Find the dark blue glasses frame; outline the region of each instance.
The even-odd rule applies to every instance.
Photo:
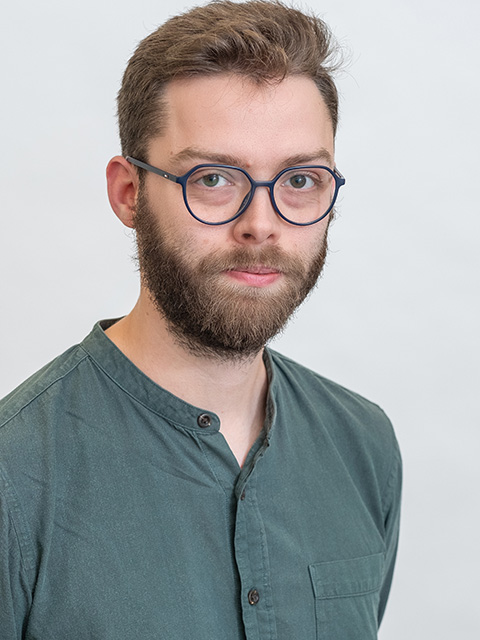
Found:
[[[344,185],[346,180],[336,167],[333,170],[328,167],[320,165],[305,165],[289,167],[278,173],[272,180],[266,181],[256,181],[242,168],[230,165],[216,164],[209,163],[196,165],[182,176],[177,176],[173,174],[137,159],[130,156],[126,156],[126,160],[132,164],[140,168],[156,174],[164,178],[181,185],[182,187],[184,203],[188,211],[195,219],[204,224],[215,226],[226,224],[234,220],[244,213],[250,204],[254,196],[257,187],[266,187],[269,189],[271,202],[276,213],[285,221],[296,226],[309,226],[320,221],[328,215],[332,209],[336,201],[340,187]],[[188,203],[187,192],[187,180],[196,170],[208,167],[216,167],[228,169],[234,169],[241,172],[248,180],[251,186],[250,191],[244,200],[241,206],[235,215],[224,221],[218,222],[208,222],[198,217],[191,209]],[[335,191],[329,207],[323,214],[313,221],[307,222],[295,222],[285,217],[279,209],[275,201],[273,190],[276,183],[282,175],[293,170],[303,170],[311,168],[320,168],[325,170],[333,176],[335,183]]]

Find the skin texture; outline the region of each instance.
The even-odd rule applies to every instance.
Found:
[[[203,162],[231,164],[244,168],[257,180],[270,179],[286,166],[302,164],[325,164],[333,168],[334,141],[332,125],[322,98],[312,81],[303,77],[289,77],[276,84],[258,86],[240,76],[226,75],[173,81],[167,89],[168,119],[165,135],[151,140],[147,162],[178,175]],[[137,170],[123,158],[117,156],[110,161],[107,171],[109,198],[115,213],[127,227],[136,227],[136,213],[147,211],[154,223],[155,236],[181,257],[193,274],[203,265],[214,265],[208,275],[214,283],[216,299],[232,298],[243,315],[258,322],[265,310],[294,293],[325,246],[329,217],[310,227],[296,227],[282,220],[273,210],[267,188],[259,188],[249,208],[236,221],[217,227],[204,225],[192,218],[185,207],[180,186],[150,173],[146,174],[144,188],[140,191]],[[221,430],[241,466],[262,425],[267,385],[261,342],[242,357],[227,357],[225,350],[200,348],[185,336],[185,330],[176,330],[150,291],[144,273],[139,300],[131,313],[107,331],[108,336],[135,364],[157,383],[188,402],[216,412],[221,420]],[[264,311],[256,314],[251,311],[257,300]]]

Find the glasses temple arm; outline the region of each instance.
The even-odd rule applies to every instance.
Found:
[[[126,160],[132,164],[138,167],[156,174],[161,176],[174,182],[177,182],[177,176],[163,170],[157,168],[151,165],[140,160],[134,158],[130,156],[126,156]]]

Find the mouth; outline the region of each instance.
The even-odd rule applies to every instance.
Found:
[[[254,265],[256,266],[244,267],[235,267],[226,271],[226,275],[236,281],[247,286],[260,287],[264,287],[272,284],[280,278],[282,274],[281,272],[273,268],[262,265]]]

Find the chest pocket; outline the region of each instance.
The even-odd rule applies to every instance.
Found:
[[[350,559],[312,564],[309,568],[315,598],[316,636],[317,640],[373,640],[377,639],[379,594],[382,581],[384,553]]]

